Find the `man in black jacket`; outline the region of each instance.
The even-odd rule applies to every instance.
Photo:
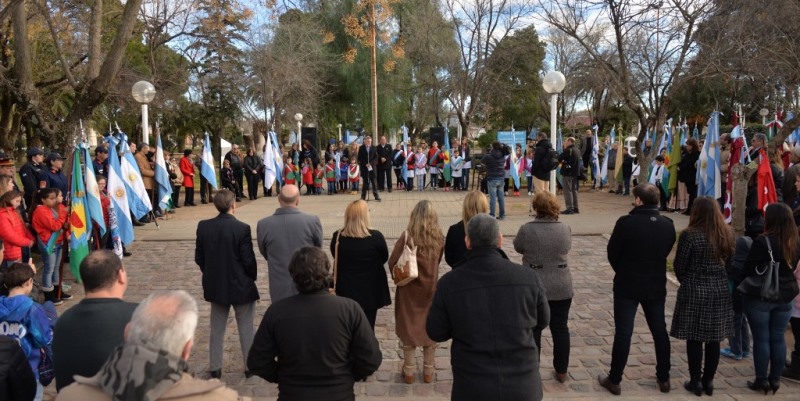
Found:
[[[5,400],[33,400],[37,392],[37,388],[36,379],[34,375],[29,362],[24,352],[21,348],[17,340],[9,336],[4,336],[0,335],[0,399]]]
[[[355,382],[363,379],[377,370],[381,363],[382,356],[378,342],[359,304],[351,299],[330,295],[328,291],[331,282],[329,257],[319,247],[304,247],[295,252],[288,268],[299,294],[286,298],[271,305],[266,312],[259,327],[246,363],[252,373],[279,385],[279,399],[288,401],[299,400],[355,400],[353,388]]]
[[[499,215],[497,218],[501,220],[505,218],[504,196],[504,192],[503,188],[505,179],[504,164],[505,166],[505,156],[510,154],[510,149],[499,142],[496,141],[492,143],[491,151],[484,155],[482,159],[486,172],[487,186],[489,196],[490,216],[495,217],[495,199],[499,206]]]
[[[636,186],[633,190],[635,208],[626,216],[620,217],[615,226],[607,246],[608,261],[615,272],[613,289],[614,293],[614,309],[615,333],[609,376],[598,378],[601,385],[614,395],[621,394],[620,384],[625,366],[627,362],[637,309],[641,305],[653,338],[656,356],[656,375],[660,391],[665,393],[670,391],[669,373],[670,369],[670,342],[665,320],[666,280],[666,261],[675,241],[675,230],[672,220],[661,215],[658,209],[659,191],[653,184],[645,183]]]
[[[19,175],[23,185],[25,205],[26,203],[31,211],[34,204],[34,197],[39,187],[39,175],[45,167],[43,164],[44,158],[44,153],[41,149],[34,147],[28,149],[26,153],[28,160],[29,161],[20,168]]]
[[[388,193],[392,191],[392,155],[393,151],[391,145],[387,143],[387,140],[385,136],[381,136],[377,148],[378,163],[377,168],[377,185],[379,190],[382,191],[386,188]]]
[[[533,269],[511,262],[502,250],[502,238],[497,220],[485,214],[478,214],[468,221],[466,244],[468,252],[457,268],[446,274],[439,280],[426,323],[427,334],[433,341],[442,342],[452,339],[451,360],[453,375],[452,401],[476,400],[537,401],[543,399],[538,353],[533,333],[542,331],[549,323],[550,311],[540,279]]]
[[[534,149],[534,158],[532,168],[533,184],[534,193],[537,194],[548,191],[548,188],[551,174],[551,170],[547,164],[551,162],[548,159],[548,153],[553,147],[545,133],[539,133],[537,142]]]
[[[578,179],[580,175],[580,170],[579,161],[580,157],[579,152],[575,146],[575,138],[569,137],[563,142],[564,149],[559,158],[563,183],[562,184],[566,208],[561,214],[575,214],[579,213],[578,204]]]
[[[243,357],[247,356],[253,340],[253,328],[255,301],[260,298],[255,282],[257,275],[257,265],[252,243],[250,226],[237,220],[233,215],[235,211],[235,193],[222,189],[214,195],[213,202],[220,214],[215,218],[198,222],[195,255],[195,261],[200,267],[205,300],[211,303],[209,354],[209,370],[212,378],[221,378],[223,343],[230,306],[235,311]],[[245,370],[246,377],[251,377],[249,371]]]
[[[376,170],[378,163],[377,147],[372,146],[372,139],[370,136],[366,136],[363,141],[363,145],[359,147],[357,158],[361,174],[363,178],[363,182],[361,196],[361,200],[366,200],[366,195],[371,183],[374,197],[376,201],[381,201],[377,191],[376,180]]]

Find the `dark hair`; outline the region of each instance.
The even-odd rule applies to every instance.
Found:
[[[190,149],[185,149],[183,152],[184,156],[188,156],[192,154],[194,152]]]
[[[639,198],[644,205],[657,205],[659,202],[659,198],[660,194],[656,186],[652,184],[648,183],[642,183],[633,188],[633,193],[634,197]]]
[[[300,293],[310,293],[319,291],[330,286],[330,261],[327,256],[320,248],[308,246],[301,248],[297,251],[293,255],[288,268],[296,287]]]
[[[213,200],[214,205],[220,213],[228,213],[233,206],[235,201],[235,196],[233,192],[229,190],[225,189],[221,189],[214,195]]]
[[[659,155],[655,157],[655,160],[663,163],[665,160],[663,156]]]
[[[48,198],[51,194],[55,194],[57,197],[60,192],[60,189],[52,187],[47,188],[39,189],[38,196],[39,201],[43,201]]]
[[[7,269],[3,278],[3,285],[9,290],[23,285],[28,280],[34,277],[34,272],[30,265],[23,263],[14,263]]]
[[[765,224],[764,235],[777,237],[781,245],[786,263],[794,268],[795,257],[797,253],[798,241],[798,230],[796,224],[795,226],[791,209],[785,204],[781,203],[776,203],[767,205],[765,213]]]
[[[11,202],[12,200],[23,196],[19,191],[13,190],[7,192],[0,197],[0,207],[8,207],[12,206]]]
[[[98,250],[92,252],[83,259],[79,267],[80,276],[84,283],[84,288],[87,293],[92,292],[111,287],[117,279],[119,271],[123,269],[122,262],[118,256],[109,250]]]
[[[493,141],[491,145],[492,149],[498,149],[498,150],[502,148],[502,144],[498,141]]]
[[[697,140],[693,138],[689,138],[686,142],[686,146],[691,146],[692,148],[692,152],[695,152],[700,150],[699,148],[698,141]]]
[[[730,227],[727,225],[716,200],[707,196],[702,196],[697,198],[693,204],[688,228],[697,230],[704,234],[712,250],[712,255],[723,263],[728,257],[732,255],[734,246],[734,237]]]
[[[537,135],[537,139],[540,140],[544,140],[548,139],[547,135],[543,132],[541,132]]]

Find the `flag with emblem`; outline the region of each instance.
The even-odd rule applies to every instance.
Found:
[[[598,130],[594,130],[594,137],[592,151],[591,155],[592,171],[592,177],[594,181],[597,181],[598,175],[600,174],[599,145],[599,139]],[[602,186],[602,181],[598,183],[595,184],[601,184]]]
[[[777,195],[772,173],[768,157],[765,151],[761,148],[760,152],[759,165],[757,173],[758,208],[764,213],[766,208],[769,204],[777,203]]]
[[[205,134],[205,139],[202,154],[201,175],[206,178],[208,182],[214,189],[218,188],[216,176],[216,171],[214,165],[214,161],[211,149],[211,145],[210,138],[207,131]]]
[[[83,142],[80,146],[85,162],[85,176],[84,176],[86,192],[86,205],[90,220],[98,229],[100,237],[106,234],[106,228],[102,205],[100,199],[100,193],[89,151],[89,146]]]
[[[443,148],[444,168],[443,175],[443,179],[447,182],[451,182],[451,175],[452,173],[450,164],[451,158],[451,150],[449,136],[448,128],[445,127]]]
[[[160,129],[157,135],[157,141],[155,171],[155,180],[158,186],[157,191],[159,197],[158,202],[161,209],[165,210],[170,206],[170,202],[172,198],[173,188],[167,169],[162,143]]]
[[[712,114],[709,124],[709,129],[699,159],[699,166],[697,169],[697,174],[698,196],[709,196],[716,199],[721,197],[720,158],[719,139],[720,135],[719,120],[719,112],[715,111]]]
[[[512,128],[512,149],[509,156],[510,175],[514,182],[515,188],[520,188],[519,163],[517,159],[515,150],[513,148],[514,144],[516,144],[516,135],[513,125]]]
[[[152,204],[144,186],[141,174],[135,159],[125,138],[122,138],[121,147],[122,156],[120,162],[121,176],[125,183],[130,209],[134,216],[139,220],[149,213],[152,208]]]
[[[408,145],[407,147],[408,139],[408,129],[406,126],[402,126],[402,142],[403,154],[408,158]],[[402,164],[402,176],[404,180],[408,178],[408,166],[405,160]]]
[[[91,220],[87,218],[86,194],[81,163],[81,157],[82,153],[79,146],[76,146],[73,153],[73,161],[70,194],[70,209],[69,214],[70,236],[69,240],[70,254],[70,265],[73,276],[80,282],[79,265],[89,252],[89,240],[92,228],[91,225]]]
[[[109,224],[113,241],[116,232],[120,242],[120,258],[121,256],[121,244],[129,245],[134,239],[134,234],[126,185],[122,177],[120,161],[117,151],[117,143],[113,136],[110,136],[108,141],[109,157],[109,161],[107,185],[107,193],[111,200],[109,210]]]

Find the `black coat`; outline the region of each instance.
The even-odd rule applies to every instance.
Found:
[[[494,248],[479,248],[471,250],[457,269],[447,273],[439,280],[427,321],[427,334],[433,341],[442,342],[452,339],[451,362],[453,373],[452,401],[472,400],[537,401],[542,399],[542,386],[539,370],[539,358],[533,333],[543,330],[549,323],[550,311],[541,282],[534,270],[509,261],[503,252]]]
[[[629,215],[620,217],[617,221],[607,246],[607,254],[610,265],[616,274],[613,287],[615,295],[637,300],[658,300],[666,298],[666,261],[676,239],[673,221],[661,215],[657,205],[642,205],[634,208]]]
[[[797,257],[791,261],[787,261],[784,256],[783,248],[778,238],[770,235],[769,239],[773,257],[775,261],[779,262],[779,281],[780,303],[788,303],[793,300],[798,293],[798,285],[794,275],[794,267],[797,263]],[[749,276],[756,274],[756,267],[760,269],[771,260],[768,252],[767,241],[765,235],[759,235],[753,242],[741,273],[739,277],[740,282]]]
[[[370,230],[370,236],[365,238],[342,237],[338,250],[338,263],[336,291],[338,295],[355,300],[365,311],[378,309],[391,304],[391,299],[388,284],[387,272],[383,265],[388,261],[389,253],[384,236],[378,230]],[[339,238],[339,230],[332,235],[330,246],[331,255],[335,255],[336,243]]]
[[[223,213],[214,218],[198,222],[196,238],[195,261],[198,265],[202,273],[202,283],[204,291],[204,299],[209,302],[225,305],[238,305],[253,302],[259,299],[259,294],[255,284],[257,273],[257,264],[254,253],[250,226],[237,220],[231,214]]]
[[[467,251],[465,240],[466,234],[463,219],[449,227],[446,237],[444,251],[446,263],[453,269],[458,263],[462,261]]]
[[[16,340],[6,336],[0,336],[0,400],[15,400],[24,401],[33,400],[36,394],[37,385],[36,380],[27,358]]]
[[[384,145],[377,144],[377,148],[378,164],[378,168],[383,169],[390,169],[392,165],[392,157],[393,149],[388,143]],[[381,162],[381,158],[385,159],[385,161]]]
[[[685,183],[692,185],[696,183],[697,164],[700,154],[697,150],[690,152],[683,152],[681,156],[681,160],[678,165],[678,180]]]
[[[487,179],[503,179],[505,176],[504,168],[505,162],[505,152],[498,149],[493,149],[482,157],[482,161],[487,174]]]
[[[537,142],[534,151],[534,158],[532,168],[532,175],[540,180],[546,181],[550,181],[551,170],[545,166],[548,152],[552,147],[550,141],[546,139]]]
[[[578,149],[573,145],[569,145],[559,156],[559,161],[561,165],[561,172],[562,176],[576,177],[580,176],[579,162],[580,158]]]
[[[248,370],[271,382],[279,383],[279,399],[286,401],[355,400],[353,386],[355,381],[360,380],[375,372],[381,364],[382,356],[378,342],[361,308],[353,301],[344,297],[330,296],[326,290],[316,293],[295,295],[277,302],[268,308],[254,338],[247,361]]]
[[[377,147],[374,145],[371,146],[368,153],[366,145],[360,145],[358,152],[357,159],[360,169],[362,177],[367,173],[367,166],[368,164],[372,165],[373,169],[377,168],[378,160]]]

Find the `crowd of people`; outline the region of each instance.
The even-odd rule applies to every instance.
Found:
[[[208,381],[185,374],[199,320],[197,302],[183,290],[154,292],[138,305],[123,301],[129,279],[121,259],[107,249],[91,252],[79,266],[86,297],[58,318],[53,305],[70,297],[59,284],[58,266],[68,224],[62,198],[67,190],[59,154],[28,150],[31,166],[47,161],[49,170],[19,169],[23,184],[37,173],[33,194],[15,190],[12,161],[0,158],[0,232],[4,295],[0,296],[0,335],[17,341],[0,341],[0,354],[10,355],[3,367],[13,379],[0,388],[14,400],[40,400],[44,386],[55,380],[59,400],[108,399],[200,399],[242,399],[222,382],[225,331],[231,307],[234,311],[246,377],[258,376],[278,384],[281,400],[354,399],[353,384],[377,371],[383,358],[375,333],[378,310],[391,304],[389,278],[411,248],[418,276],[394,289],[395,334],[401,343],[403,382],[435,382],[436,343],[452,341],[453,400],[510,399],[541,400],[543,392],[539,364],[543,329],[551,329],[554,379],[562,383],[569,380],[570,348],[569,314],[574,294],[569,263],[572,239],[571,226],[559,220],[560,215],[579,213],[576,190],[583,175],[582,151],[568,137],[559,156],[543,135],[524,152],[495,142],[482,158],[488,195],[474,190],[464,196],[461,220],[443,233],[432,202],[420,200],[410,213],[408,225],[390,250],[383,233],[373,228],[365,197],[369,190],[380,201],[379,190],[391,192],[396,159],[416,179],[399,180],[394,189],[448,189],[437,143],[406,155],[400,146],[393,150],[383,137],[375,147],[368,136],[360,147],[330,146],[323,159],[308,141],[289,150],[284,184],[278,190],[279,209],[256,224],[256,247],[268,264],[270,304],[255,332],[258,266],[250,227],[234,217],[246,177],[250,200],[256,197],[261,162],[251,148],[244,157],[236,144],[225,158],[221,172],[223,188],[213,193],[201,183],[201,202],[211,202],[220,214],[198,223],[195,250],[205,301],[210,304]],[[679,234],[673,268],[680,285],[669,331],[666,320],[668,257],[676,242],[674,222],[664,215],[665,197],[661,183],[618,183],[622,195],[633,194],[633,211],[618,220],[608,241],[607,258],[614,272],[613,309],[615,331],[608,375],[598,377],[599,385],[618,396],[640,304],[653,338],[658,390],[670,392],[671,337],[685,342],[689,379],[682,386],[694,395],[712,395],[720,357],[753,358],[755,377],[746,384],[752,391],[778,392],[781,376],[800,380],[800,279],[797,218],[800,184],[796,168],[785,173],[794,180],[791,194],[765,208],[759,221],[750,211],[746,236],[737,239],[725,221],[718,200],[696,195],[687,182],[689,226]],[[356,163],[362,180],[361,199],[348,203],[341,228],[332,233],[329,251],[323,251],[323,230],[319,217],[302,212],[299,181],[305,172],[292,164],[301,158],[330,178],[339,163]],[[503,198],[515,183],[507,178],[511,151],[526,159],[533,220],[519,227],[512,246],[522,257],[522,264],[511,261],[505,253],[498,221],[506,217]],[[185,206],[193,206],[193,185],[196,163],[189,149],[176,167],[170,160],[173,183],[186,187]],[[758,279],[768,267],[778,277],[772,298],[746,284]],[[560,166],[566,209],[546,189],[554,168]],[[41,300],[34,293],[36,269],[29,252],[35,242],[42,255]],[[470,176],[461,156],[470,152],[466,142],[452,150],[463,177]],[[789,324],[796,340],[787,369],[784,333]],[[95,150],[99,185],[102,190],[105,148]],[[347,192],[347,184],[329,180],[328,193]],[[153,155],[144,143],[135,157],[147,164]],[[700,146],[690,138],[685,151],[694,153]],[[656,158],[653,175],[658,176],[665,162]],[[442,257],[453,270],[440,275]],[[454,182],[454,189],[467,190],[464,180]],[[422,369],[418,369],[417,348],[422,350]]]

